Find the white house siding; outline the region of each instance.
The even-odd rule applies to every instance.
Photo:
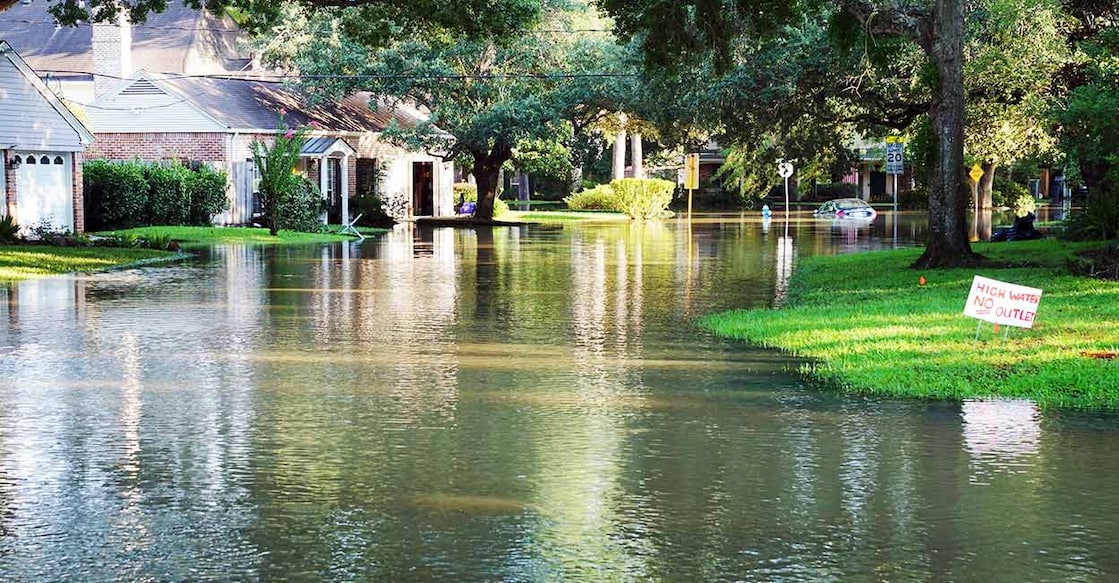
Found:
[[[426,153],[409,151],[380,140],[378,134],[368,133],[355,138],[347,138],[357,151],[360,158],[373,158],[385,165],[385,173],[379,186],[379,195],[389,208],[401,208],[404,204],[411,205],[412,196],[413,162],[432,162],[434,173],[434,204],[435,216],[448,216],[454,214],[453,186],[453,166],[440,158]],[[405,217],[393,217],[400,219]]]
[[[6,147],[14,144],[20,148],[47,151],[78,151],[82,149],[81,136],[38,90],[27,80],[13,62],[6,58],[0,58],[0,143]]]
[[[91,128],[96,133],[154,133],[158,132],[183,133],[226,132],[228,128],[201,111],[187,100],[163,91],[144,78],[136,80],[129,86],[119,93],[109,95],[97,100],[89,106],[88,112]]]

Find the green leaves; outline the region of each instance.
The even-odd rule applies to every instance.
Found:
[[[271,145],[258,141],[253,141],[250,145],[254,163],[260,176],[259,190],[262,209],[270,232],[274,237],[285,220],[282,214],[287,199],[296,196],[302,186],[302,178],[293,174],[298,162],[301,151],[307,140],[307,135],[312,128],[308,125],[297,129],[286,127],[283,118],[283,112],[279,113],[276,133]]]

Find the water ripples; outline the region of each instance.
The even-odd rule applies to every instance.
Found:
[[[842,396],[813,390],[788,373],[799,365],[783,356],[711,338],[693,326],[700,310],[768,304],[774,295],[774,242],[750,222],[700,224],[691,247],[674,226],[642,230],[628,225],[570,230],[495,229],[492,235],[403,229],[363,244],[276,250],[224,247],[193,263],[74,279],[60,278],[21,283],[0,308],[8,324],[0,333],[0,575],[13,580],[755,580],[885,580],[1101,579],[1118,570],[1113,417],[1043,413],[1023,402],[915,403]]]

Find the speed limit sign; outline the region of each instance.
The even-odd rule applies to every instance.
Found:
[[[887,174],[899,175],[904,173],[904,152],[905,146],[904,142],[893,136],[886,138],[886,152],[885,169]]]

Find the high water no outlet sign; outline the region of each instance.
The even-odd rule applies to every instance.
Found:
[[[964,315],[996,324],[1027,328],[1031,328],[1035,317],[1042,293],[1041,289],[1012,284],[979,276],[975,276],[964,310]]]

